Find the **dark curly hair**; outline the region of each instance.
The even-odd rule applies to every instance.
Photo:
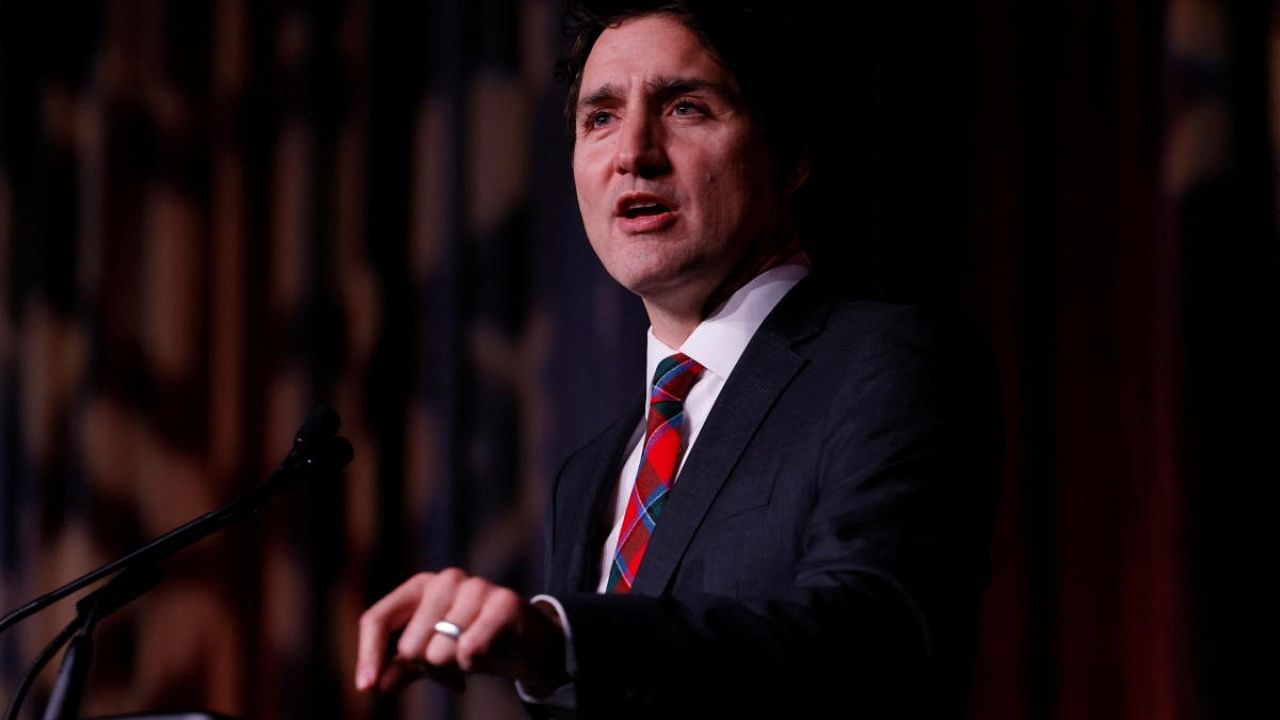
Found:
[[[556,66],[556,75],[568,88],[564,111],[568,131],[572,138],[583,70],[593,46],[604,30],[632,18],[654,14],[667,14],[690,29],[737,81],[746,108],[759,124],[765,140],[780,162],[795,162],[809,147],[807,110],[791,106],[797,96],[807,96],[805,85],[812,82],[813,67],[809,65],[798,18],[779,2],[729,2],[710,0],[570,0],[565,15],[566,51]]]

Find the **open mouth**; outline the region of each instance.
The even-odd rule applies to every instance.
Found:
[[[644,202],[627,207],[623,212],[623,216],[629,219],[634,219],[642,217],[654,216],[669,212],[669,207],[660,203],[648,202]]]
[[[632,191],[625,194],[618,199],[614,209],[615,216],[623,220],[648,226],[646,223],[660,222],[662,218],[671,218],[677,211],[678,206],[666,195],[657,193]]]

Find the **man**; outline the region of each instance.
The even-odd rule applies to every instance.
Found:
[[[649,318],[650,399],[569,458],[554,484],[548,523],[548,594],[530,600],[457,569],[416,575],[370,608],[362,618],[355,684],[361,689],[388,688],[419,672],[453,683],[461,673],[484,672],[513,678],[533,712],[576,711],[579,717],[674,717],[776,712],[803,718],[830,711],[861,717],[961,714],[982,588],[1000,459],[993,378],[964,332],[921,308],[836,299],[809,265],[794,212],[812,165],[804,124],[828,122],[821,96],[788,97],[787,79],[759,39],[781,29],[770,12],[684,2],[584,14],[567,66],[574,137],[573,173],[587,236],[610,275],[641,298]],[[384,661],[386,643],[400,630],[392,659]]]

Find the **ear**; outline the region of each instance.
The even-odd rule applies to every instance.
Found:
[[[807,150],[801,152],[785,173],[783,179],[784,192],[788,195],[792,194],[801,188],[809,178],[812,168],[810,156]]]

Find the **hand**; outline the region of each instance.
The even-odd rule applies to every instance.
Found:
[[[484,673],[520,680],[526,687],[551,689],[567,681],[564,665],[564,636],[554,612],[532,604],[514,592],[452,567],[437,573],[418,573],[369,608],[361,617],[355,679],[357,689],[386,691],[424,674],[461,692],[465,674]],[[444,619],[463,629],[457,640],[435,630],[435,623]],[[384,662],[387,643],[394,632],[401,631],[393,655]]]

